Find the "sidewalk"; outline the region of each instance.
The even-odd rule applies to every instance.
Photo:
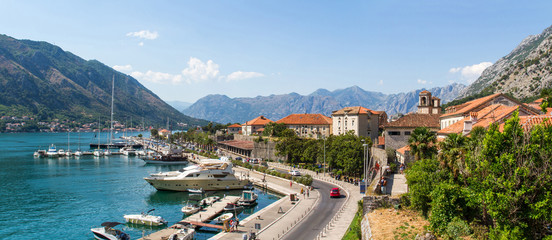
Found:
[[[341,181],[338,181],[328,176],[324,177],[323,174],[317,174],[313,171],[302,169],[294,169],[299,171],[303,174],[309,174],[315,179],[332,183],[338,185],[347,192],[348,197],[346,201],[327,226],[325,226],[322,232],[318,236],[319,239],[333,239],[340,240],[346,233],[358,209],[358,206],[357,202],[362,199],[363,194],[361,194],[359,186],[355,186],[352,184]],[[284,169],[293,169],[292,167],[282,164],[269,162],[268,165]]]

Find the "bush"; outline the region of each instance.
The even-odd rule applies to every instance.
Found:
[[[447,226],[445,230],[446,236],[450,239],[459,239],[460,237],[467,236],[471,233],[471,230],[467,223],[459,218],[454,218]]]

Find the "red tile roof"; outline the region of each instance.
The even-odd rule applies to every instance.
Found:
[[[550,115],[531,115],[529,116],[520,116],[520,124],[522,127],[526,132],[530,132],[535,125],[543,124],[543,125],[548,127],[552,125],[552,116]],[[500,129],[502,132],[504,125],[505,124],[501,124]]]
[[[473,127],[480,126],[486,128],[495,122],[502,122],[506,118],[510,117],[513,112],[521,106],[507,106],[499,104],[494,104],[489,106],[488,106],[477,112],[476,123],[471,126]],[[470,117],[465,117],[465,118],[445,128],[438,131],[438,134],[462,133],[464,128],[464,122],[470,119]]]
[[[386,128],[411,128],[422,127],[435,128],[440,129],[440,124],[439,117],[442,115],[438,114],[419,114],[413,113],[411,114],[407,114],[395,121],[387,123],[383,126]]]
[[[337,115],[352,114],[357,115],[362,114],[366,114],[369,112],[372,114],[381,114],[385,112],[381,111],[377,111],[371,110],[360,106],[356,106],[354,107],[346,107],[337,111],[335,111],[331,114],[333,115]]]
[[[447,113],[443,114],[442,117],[445,117],[453,115],[461,115],[469,112],[476,108],[493,99],[504,94],[498,93],[487,96],[458,105],[449,107],[446,110]]]
[[[410,149],[409,145],[407,145],[405,146],[400,148],[396,150],[398,152],[402,155],[404,156],[407,151],[410,151]]]
[[[233,140],[229,140],[231,141],[223,141],[218,143],[221,144],[234,147],[237,148],[247,150],[253,150],[254,146],[254,142],[252,141]]]
[[[277,121],[275,122],[277,123],[282,123],[288,125],[330,125],[332,122],[331,118],[323,115],[321,114],[292,114]]]
[[[261,115],[261,116],[258,117],[252,120],[245,123],[244,125],[253,126],[264,126],[269,123],[274,121],[271,120]]]
[[[241,128],[241,125],[239,124],[233,124],[229,126],[227,127],[229,128]]]
[[[383,136],[378,136],[378,140],[377,145],[385,145],[385,137]]]

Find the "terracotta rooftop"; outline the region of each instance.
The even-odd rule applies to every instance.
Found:
[[[385,137],[383,136],[378,136],[378,140],[377,145],[385,145]]]
[[[425,90],[423,91],[419,92],[421,93],[431,93],[429,91]]]
[[[369,112],[372,114],[381,114],[384,112],[382,111],[377,111],[371,110],[360,106],[357,106],[353,107],[346,107],[342,109],[336,111],[331,114],[334,115],[343,115],[347,113],[348,114],[358,115],[361,114],[366,114]]]
[[[486,128],[495,122],[500,122],[504,119],[510,117],[512,113],[521,106],[507,106],[499,104],[493,104],[477,112],[477,119],[476,123],[471,126],[473,127],[480,126]],[[464,123],[471,118],[467,117],[445,128],[438,131],[438,134],[462,133],[464,128]]]
[[[275,122],[271,120],[261,115],[261,116],[258,117],[245,123],[244,125],[253,126],[263,126],[271,122]]]
[[[542,125],[548,126],[552,126],[552,116],[550,115],[531,115],[529,116],[520,116],[520,124],[524,130],[526,132],[530,132],[535,125],[544,124]],[[504,123],[500,125],[500,131],[503,131],[504,127]]]
[[[400,148],[396,150],[398,152],[402,155],[404,156],[406,152],[406,151],[410,151],[410,149],[409,145],[407,145],[405,146]]]
[[[438,114],[419,114],[413,113],[411,114],[407,114],[395,121],[387,123],[383,126],[386,128],[411,128],[422,127],[435,128],[440,129],[440,124],[439,117],[442,115]]]
[[[241,128],[241,125],[239,124],[233,124],[229,126],[227,127],[229,128]]]
[[[282,123],[288,125],[330,125],[332,122],[331,118],[323,115],[321,114],[292,114],[277,121],[275,122],[277,123]]]
[[[448,107],[446,110],[447,113],[443,114],[442,117],[445,117],[453,115],[462,115],[469,112],[487,102],[503,94],[499,93],[497,93],[488,96],[473,100],[467,102],[459,105]],[[456,110],[451,110],[454,109]]]
[[[221,144],[237,148],[247,150],[253,150],[254,146],[254,142],[252,141],[234,140],[231,140],[227,141],[223,141],[218,143]]]

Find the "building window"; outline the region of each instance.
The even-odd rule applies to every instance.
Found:
[[[404,135],[408,136],[412,133],[410,131],[406,131],[405,130]]]
[[[390,131],[389,130],[388,135],[400,135],[400,132],[398,131]]]
[[[352,119],[352,126],[354,126],[355,122],[354,124],[354,119]]]

